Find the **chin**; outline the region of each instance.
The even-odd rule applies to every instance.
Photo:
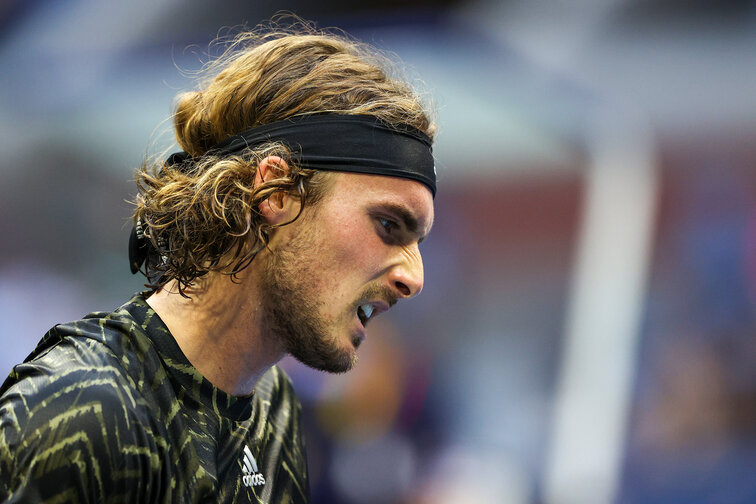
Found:
[[[312,368],[334,374],[340,374],[345,373],[353,369],[358,359],[356,352],[351,352],[349,353],[345,352],[337,359],[322,360],[310,363],[306,362],[302,362]]]
[[[330,344],[322,341],[312,342],[311,340],[309,345],[297,346],[293,348],[289,348],[289,352],[295,359],[311,368],[336,374],[340,373],[344,373],[352,369],[355,365],[358,359],[357,352],[357,348],[361,342],[361,338],[357,337],[355,343],[355,337],[351,337],[340,344],[335,344],[336,342],[332,340]]]
[[[362,341],[362,339],[357,337],[351,337],[331,354],[327,364],[323,370],[332,373],[344,373],[353,369],[358,360],[358,353],[357,349]]]

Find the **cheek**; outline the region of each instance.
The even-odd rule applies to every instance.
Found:
[[[380,269],[381,252],[385,245],[372,227],[346,220],[335,221],[336,225],[331,231],[331,245],[333,253],[332,257],[333,263],[336,268],[342,269],[344,273],[348,273],[350,269],[355,269],[357,274],[371,276],[375,271]]]

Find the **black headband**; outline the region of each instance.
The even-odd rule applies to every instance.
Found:
[[[435,197],[436,187],[436,178],[431,139],[427,135],[412,127],[405,126],[398,130],[390,127],[373,116],[328,114],[316,114],[287,119],[251,129],[229,138],[211,148],[208,153],[219,155],[229,155],[273,141],[282,142],[295,154],[302,167],[314,169],[394,176],[418,181],[426,185]]]
[[[406,125],[399,129],[391,128],[374,116],[333,114],[315,114],[286,119],[251,129],[224,140],[208,150],[208,154],[221,156],[236,154],[269,142],[280,142],[286,145],[295,156],[302,167],[313,169],[393,176],[417,181],[426,185],[434,197],[436,192],[436,176],[431,139],[418,129]],[[130,260],[132,272],[136,273],[146,258],[146,241],[135,227],[130,242]],[[166,165],[179,164],[190,160],[191,156],[185,152],[176,152],[167,159]]]

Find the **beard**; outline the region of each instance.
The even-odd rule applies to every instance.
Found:
[[[356,349],[360,342],[356,337],[352,342],[352,348],[340,347],[338,335],[331,330],[331,326],[323,319],[322,312],[323,303],[317,301],[317,296],[308,289],[311,276],[310,268],[318,268],[302,258],[308,253],[314,256],[313,236],[304,229],[284,246],[266,254],[261,276],[261,293],[266,325],[272,336],[282,343],[284,350],[302,363],[312,368],[333,373],[343,373],[353,368],[357,360]],[[356,315],[356,304],[354,310]]]

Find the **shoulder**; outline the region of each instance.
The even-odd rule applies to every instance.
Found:
[[[0,425],[6,434],[6,444],[18,438],[27,440],[49,436],[55,437],[69,429],[79,432],[89,429],[97,431],[121,424],[128,428],[145,424],[145,419],[139,417],[150,413],[142,392],[143,388],[145,357],[139,342],[140,334],[132,318],[116,313],[93,313],[81,320],[55,326],[45,336],[25,362],[15,366],[0,389]]]
[[[100,343],[92,340],[75,338],[66,340],[48,349],[41,356],[16,366],[3,388],[3,392],[0,398],[0,408],[5,409],[10,408],[14,409],[18,420],[30,420],[34,417],[46,419],[50,416],[57,415],[59,411],[68,411],[83,404],[95,403],[110,406],[120,403],[127,405],[133,402],[133,397],[129,397],[128,390],[134,388],[126,376],[118,358],[111,350]]]
[[[0,397],[0,435],[3,441],[3,448],[30,456],[43,452],[49,453],[52,448],[63,450],[86,448],[89,456],[98,457],[119,441],[113,437],[116,433],[122,439],[135,429],[142,429],[146,425],[139,411],[143,409],[141,395],[120,364],[119,360],[109,348],[94,340],[73,338],[57,344],[35,359],[16,366]]]
[[[151,348],[146,334],[125,308],[129,303],[113,312],[98,312],[90,314],[80,320],[56,325],[43,338],[24,362],[15,366],[0,388],[0,406],[19,402],[32,413],[44,404],[46,410],[55,409],[56,403],[71,404],[73,396],[77,401],[96,398],[105,403],[114,400],[133,407],[135,399],[130,391],[137,388],[143,373],[136,371],[144,368],[145,360],[155,360],[156,356],[149,356]]]
[[[84,502],[102,502],[115,496],[138,495],[156,474],[154,462],[165,458],[160,432],[144,411],[133,407],[136,393],[112,373],[100,370],[93,372],[77,369],[55,379],[35,377],[17,382],[0,400],[0,502],[4,493],[22,499],[43,502],[63,496],[75,497]],[[130,481],[136,473],[143,481]]]
[[[105,315],[57,326],[47,334],[26,362],[17,365],[0,390],[0,495],[0,502],[6,493],[41,501],[77,488],[96,500],[104,495],[132,491],[139,487],[119,483],[119,478],[140,467],[144,475],[149,474],[148,463],[159,454],[161,443],[137,385],[123,366],[123,353],[113,346],[113,341],[121,337],[121,330],[110,326],[110,319]],[[53,481],[66,481],[59,485]]]
[[[110,406],[114,402],[133,403],[133,397],[129,397],[128,391],[134,387],[123,368],[120,355],[101,338],[90,337],[87,332],[94,330],[92,326],[99,327],[92,319],[54,327],[45,337],[25,362],[15,366],[0,390],[0,408],[11,408],[15,410],[19,421],[55,415],[60,411],[67,411],[76,405],[93,401]]]

